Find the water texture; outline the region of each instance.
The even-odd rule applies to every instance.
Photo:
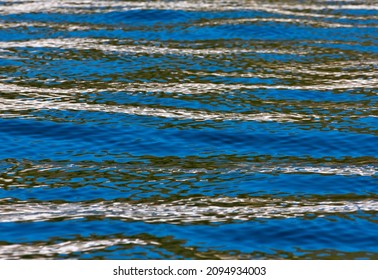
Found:
[[[378,259],[378,1],[212,1],[159,1],[21,0],[0,2],[0,259],[374,259]]]

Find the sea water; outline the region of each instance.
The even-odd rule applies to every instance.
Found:
[[[378,258],[378,4],[373,1],[212,1],[118,1],[118,0],[0,1],[0,259],[374,259]]]

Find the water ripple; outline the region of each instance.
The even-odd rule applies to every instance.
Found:
[[[0,3],[0,258],[9,259],[33,258],[52,259],[102,258],[161,259],[334,259],[378,258],[377,241],[378,114],[377,6],[374,1],[349,0],[335,1],[309,1],[213,0],[177,1],[7,0]]]
[[[11,205],[1,204],[0,209],[2,213],[0,218],[0,222],[12,222],[45,221],[56,219],[74,219],[94,217],[123,219],[137,221],[142,221],[156,223],[170,223],[221,222],[235,220],[247,220],[259,218],[286,218],[302,216],[311,214],[322,215],[337,213],[348,213],[361,211],[374,212],[378,212],[378,201],[373,200],[355,201],[327,201],[321,202],[289,201],[274,199],[265,200],[259,199],[203,198],[197,199],[183,199],[175,202],[158,204],[144,203],[132,204],[128,203],[116,202],[82,203],[62,203],[58,204],[45,202],[37,203],[33,203],[24,201],[16,202],[12,202]],[[217,204],[226,205],[227,206],[218,206]],[[243,206],[238,206],[238,204],[243,204]]]

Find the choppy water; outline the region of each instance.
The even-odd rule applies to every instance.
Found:
[[[163,259],[269,259],[284,258],[333,259],[378,258],[378,3],[370,1],[166,1],[29,1],[0,1],[0,258]]]

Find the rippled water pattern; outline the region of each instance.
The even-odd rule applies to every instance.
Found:
[[[161,1],[21,0],[0,1],[0,259],[374,259],[378,258],[378,1],[206,1]]]

